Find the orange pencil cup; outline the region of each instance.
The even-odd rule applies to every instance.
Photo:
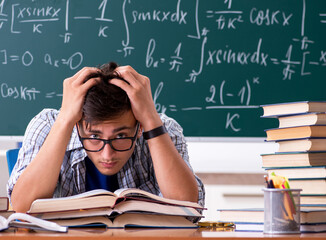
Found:
[[[300,193],[301,189],[290,189],[268,188],[264,188],[264,233],[271,234],[296,234],[300,233]]]

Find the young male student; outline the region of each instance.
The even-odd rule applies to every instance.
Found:
[[[167,198],[197,202],[204,206],[204,188],[202,182],[194,174],[189,163],[186,143],[181,128],[176,121],[163,114],[158,114],[152,97],[149,79],[137,72],[130,66],[118,66],[114,63],[109,63],[98,68],[86,67],[64,81],[62,105],[60,111],[52,109],[45,109],[31,120],[27,128],[17,162],[7,185],[8,193],[14,210],[18,212],[26,212],[35,199],[68,196],[99,188],[113,191],[119,188],[138,188]]]

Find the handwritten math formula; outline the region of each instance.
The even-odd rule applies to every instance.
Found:
[[[60,108],[62,96],[62,81],[73,74],[84,66],[98,66],[109,61],[115,61],[121,65],[128,64],[151,79],[153,97],[157,111],[173,117],[184,127],[186,136],[209,136],[220,137],[264,136],[263,127],[260,121],[260,105],[285,101],[320,100],[325,96],[326,56],[326,2],[319,0],[313,3],[306,0],[256,0],[252,1],[238,0],[170,0],[166,1],[148,0],[23,0],[0,0],[0,70],[2,74],[0,78],[0,105],[4,109],[19,108],[26,123],[38,112],[47,107]],[[4,135],[21,135],[20,129],[13,133],[4,126],[0,133]],[[8,114],[9,123],[15,122]]]

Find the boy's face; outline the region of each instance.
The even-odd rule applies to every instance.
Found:
[[[79,129],[79,133],[82,138],[90,138],[110,140],[115,139],[119,139],[127,137],[131,138],[135,136],[138,138],[141,136],[142,132],[141,127],[136,134],[137,128],[137,122],[131,110],[124,113],[120,116],[114,119],[103,122],[97,124],[89,125],[86,130],[85,122],[83,121],[82,125]],[[112,175],[117,173],[126,163],[131,156],[134,150],[135,146],[135,142],[131,145],[132,140],[128,139],[126,144],[121,145],[120,140],[118,141],[114,140],[115,143],[111,142],[114,147],[116,143],[118,148],[119,147],[127,148],[131,147],[131,149],[126,151],[117,151],[112,148],[109,144],[105,144],[104,148],[98,152],[94,152],[86,151],[89,157],[96,167],[102,174],[107,175]],[[90,145],[94,144],[89,140],[90,147],[98,149],[102,147],[104,143],[102,141],[98,144]],[[87,148],[85,139],[83,143],[85,148]]]

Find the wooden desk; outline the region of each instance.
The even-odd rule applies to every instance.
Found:
[[[164,229],[166,230],[158,229],[130,229],[126,230],[120,229],[96,229],[86,228],[84,229],[71,229],[66,233],[38,232],[29,232],[23,229],[6,231],[0,233],[0,239],[27,240],[33,239],[38,240],[53,240],[58,239],[62,240],[66,239],[71,240],[95,239],[100,240],[108,239],[113,240],[134,240],[138,239],[153,240],[164,240],[175,239],[182,240],[189,239],[194,240],[201,239],[218,239],[220,240],[225,239],[229,240],[234,239],[239,239],[243,240],[252,239],[267,239],[274,238],[278,240],[313,239],[311,240],[326,239],[326,233],[285,235],[264,235],[263,233],[243,232],[230,232],[212,231],[204,229]]]

